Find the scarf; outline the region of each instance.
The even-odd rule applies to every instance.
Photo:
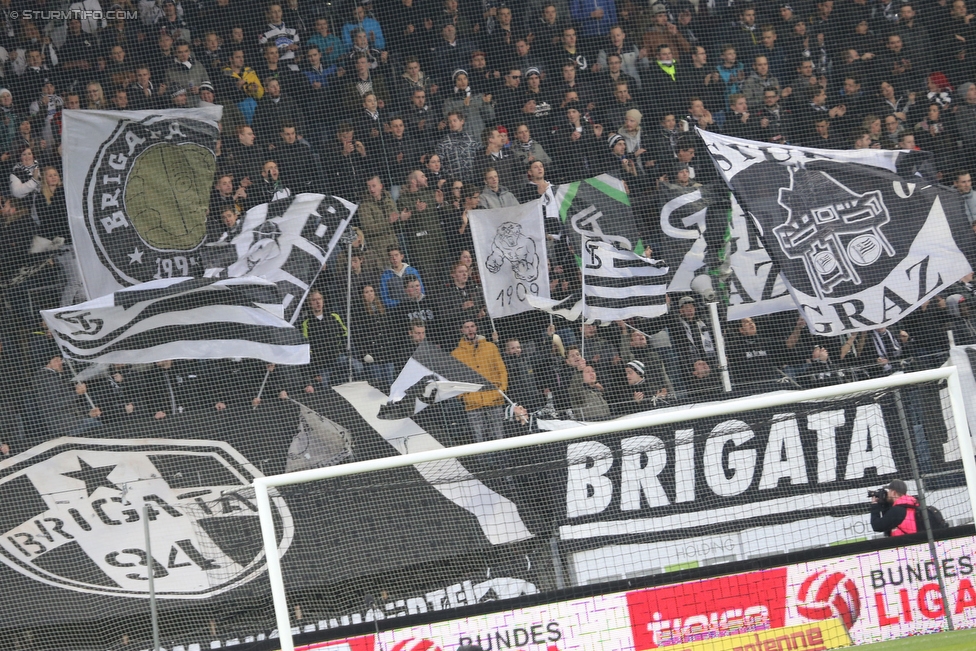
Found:
[[[682,318],[678,320],[684,328],[686,337],[696,352],[702,351],[707,355],[714,355],[715,351],[714,343],[710,332],[702,320],[695,321],[695,327],[698,331],[701,347],[696,342],[693,330],[692,324]]]
[[[675,80],[675,64],[673,61],[669,64],[665,64],[665,63],[657,60],[657,64],[671,79],[673,83]]]
[[[33,176],[34,171],[38,169],[39,165],[35,160],[35,163],[30,166],[25,166],[18,162],[11,170],[11,174],[17,177],[20,182],[25,183],[29,181]]]
[[[676,152],[678,149],[678,145],[679,131],[676,129],[669,130],[662,127],[662,132],[668,140],[672,152]]]
[[[519,142],[518,144],[522,151],[526,152],[530,152],[535,143],[533,138],[529,140],[529,141],[525,143]]]
[[[945,91],[940,91],[938,92],[928,92],[926,96],[930,104],[931,103],[935,103],[941,107],[939,108],[944,108],[952,102],[951,94]]]
[[[56,95],[50,95],[48,98],[46,107],[46,118],[49,122],[54,117],[57,112],[63,108],[63,101],[61,97]]]
[[[426,86],[427,78],[422,71],[416,81],[412,80],[405,72],[401,77],[406,80],[411,89],[416,89],[425,90]]]
[[[873,341],[878,358],[882,358],[890,360],[895,359],[900,357],[902,352],[902,344],[894,335],[890,330],[886,330],[884,334],[876,331],[872,331],[872,335]],[[886,372],[891,372],[893,366],[889,363],[882,368]]]

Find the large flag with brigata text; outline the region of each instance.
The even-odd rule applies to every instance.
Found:
[[[298,194],[254,207],[241,217],[242,227],[230,242],[208,229],[210,196],[216,180],[220,111],[219,107],[152,111],[64,111],[65,187],[70,228],[88,298],[94,299],[140,283],[182,277],[226,277],[258,276],[277,283],[287,319],[292,323],[312,282],[339,240],[357,207],[339,198],[316,194]]]

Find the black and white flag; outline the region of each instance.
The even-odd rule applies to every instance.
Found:
[[[284,472],[291,472],[334,465],[350,461],[353,456],[352,435],[345,427],[300,403],[296,403],[300,409],[298,432],[289,447]]]
[[[255,277],[218,280],[183,278],[152,281],[77,305],[42,311],[42,315],[63,353],[72,359],[95,363],[139,364],[171,359],[214,359],[240,357],[260,359],[272,363],[291,365],[309,363],[309,346],[299,330],[283,319],[284,312],[276,285],[270,281]]]
[[[222,109],[218,107],[153,111],[63,111],[63,132],[64,182],[69,223],[84,284],[89,298],[105,296],[129,286],[158,279],[203,275],[201,252],[207,239],[208,208],[216,172],[216,146]]]
[[[668,276],[670,269],[665,262],[640,256],[631,251],[619,249],[603,239],[583,236],[582,269],[584,292],[582,311],[585,320],[613,321],[638,316],[662,315],[666,312],[665,296],[668,286],[663,280]]]
[[[756,230],[750,227],[747,216],[733,195],[731,205],[727,237],[728,246],[721,274],[728,291],[727,320],[733,321],[780,312],[796,310],[796,306],[776,263],[771,258]]]
[[[971,260],[976,260],[976,237],[969,226],[959,193],[916,177],[904,178],[897,173],[911,153],[891,151],[841,152],[772,145],[699,132],[724,179],[752,219],[768,253],[779,266],[795,302],[813,333],[825,335],[864,331],[892,325],[971,271]]]
[[[490,383],[483,376],[434,345],[424,340],[418,346],[390,388],[390,401],[380,408],[378,418],[392,420],[407,418],[419,412],[429,405],[466,393],[477,392]]]
[[[210,195],[216,175],[216,146],[221,107],[151,111],[65,111],[63,144],[65,161],[65,186],[69,224],[88,298],[104,296],[141,283],[179,277],[231,277],[258,276],[275,282],[281,291],[286,320],[292,322],[298,313],[308,289],[354,214],[356,206],[339,198],[316,194],[303,194],[254,207],[244,216],[241,231],[228,243],[224,237],[213,238],[207,228]]]
[[[345,231],[358,207],[340,198],[317,194],[304,193],[280,201],[256,206],[245,214],[241,231],[229,243],[219,242],[207,247],[203,256],[206,268],[204,275],[208,277],[259,277],[274,282],[280,290],[286,318],[292,324],[298,317],[306,294]]]
[[[583,281],[583,296],[576,295],[560,302],[530,296],[528,300],[535,307],[574,320],[582,316],[587,321],[615,321],[637,316],[652,318],[666,314],[667,308],[665,295],[675,272],[666,262],[645,256],[645,243],[641,240],[626,189],[622,181],[608,175],[601,176],[559,186],[554,194],[557,211],[550,211],[548,216],[560,218],[569,237],[567,243],[580,262]]]

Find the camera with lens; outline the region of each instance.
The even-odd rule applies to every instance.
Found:
[[[877,498],[879,503],[883,503],[887,502],[887,498],[888,492],[886,488],[880,488],[873,491],[868,491],[868,498]]]

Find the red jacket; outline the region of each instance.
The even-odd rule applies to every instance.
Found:
[[[909,495],[905,495],[897,499],[892,506],[900,506],[904,507],[906,515],[903,521],[891,531],[891,536],[897,536],[915,534],[918,530],[916,519],[916,514],[919,504],[915,497]]]

